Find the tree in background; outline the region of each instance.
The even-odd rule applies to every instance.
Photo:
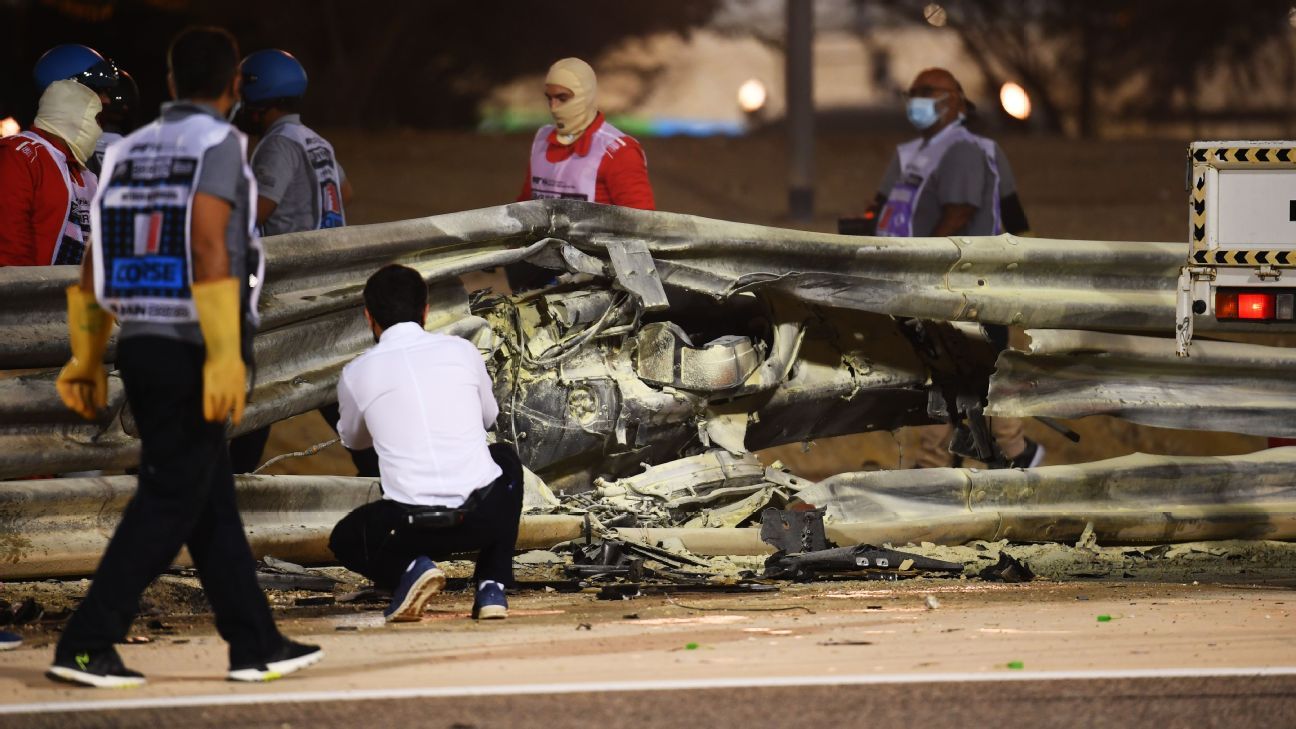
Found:
[[[1025,86],[1041,115],[1044,128],[1053,131],[1072,130],[1086,138],[1100,133],[1100,120],[1107,114],[1154,120],[1195,119],[1201,115],[1200,85],[1210,74],[1229,75],[1233,92],[1257,114],[1286,114],[1291,105],[1256,109],[1249,95],[1277,62],[1289,89],[1295,82],[1290,0],[1072,0],[1022,0],[1016,3],[981,0],[880,0],[885,5],[913,23],[925,23],[938,5],[943,12],[938,21],[957,32],[965,51],[981,71],[991,90],[1010,78]]]
[[[420,127],[469,126],[475,122],[478,103],[493,87],[522,75],[544,72],[550,63],[565,55],[592,58],[625,38],[663,32],[684,33],[710,20],[717,0],[658,3],[634,3],[567,0],[558,3],[454,2],[443,0],[348,2],[331,0],[0,0],[0,58],[8,70],[0,81],[0,118],[11,114],[29,122],[36,104],[29,71],[41,52],[59,43],[80,42],[96,48],[132,72],[141,88],[144,106],[151,111],[164,98],[165,48],[173,33],[193,23],[222,25],[233,31],[245,53],[271,47],[287,49],[303,62],[312,80],[306,111],[319,125],[404,125]]]

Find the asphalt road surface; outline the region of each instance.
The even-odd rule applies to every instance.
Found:
[[[682,727],[876,727],[899,726],[933,729],[973,727],[1032,727],[1043,728],[1084,727],[1289,727],[1296,723],[1296,674],[1260,676],[1119,677],[1102,679],[992,680],[953,677],[873,676],[853,685],[769,685],[769,681],[698,690],[644,686],[640,690],[414,697],[353,700],[341,692],[330,701],[299,694],[266,695],[260,698],[274,703],[220,704],[227,697],[189,698],[190,707],[157,698],[139,701],[154,707],[109,710],[95,709],[0,716],[0,726],[76,729],[87,727],[269,727],[276,729],[342,727],[442,727],[458,729],[497,727]]]

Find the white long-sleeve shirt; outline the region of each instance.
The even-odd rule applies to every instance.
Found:
[[[338,385],[340,416],[337,429],[343,445],[353,449],[375,447],[379,460],[384,497],[405,504],[459,507],[472,491],[488,484],[503,473],[489,454],[486,432],[499,414],[490,379],[476,346],[462,338],[425,332],[418,324],[404,321],[383,331],[378,344],[345,366]]]

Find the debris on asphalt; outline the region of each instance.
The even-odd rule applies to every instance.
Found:
[[[823,575],[848,574],[865,579],[896,579],[915,576],[920,573],[955,575],[963,573],[964,565],[865,544],[798,554],[775,553],[767,559],[764,574],[765,578],[778,578],[799,580],[812,579]],[[902,573],[899,567],[907,561],[909,568]]]
[[[45,615],[45,610],[44,606],[33,598],[27,598],[21,602],[19,606],[13,610],[12,620],[12,624],[17,625],[23,625],[35,622],[41,619]]]
[[[1112,616],[1105,614],[1101,614],[1097,616],[1097,622],[1108,622],[1112,621]]]
[[[925,599],[925,605],[928,610],[935,610],[941,607],[940,601],[934,595],[927,595]]]
[[[823,521],[823,510],[779,510],[771,508],[762,512],[760,537],[762,541],[773,546],[776,550],[791,554],[822,551],[828,548]]]
[[[257,580],[261,588],[267,590],[332,592],[339,581],[336,579],[293,563],[277,559],[267,554],[262,560],[257,570]]]
[[[1027,565],[1003,551],[999,556],[998,562],[994,565],[985,568],[978,573],[979,578],[989,581],[1012,583],[1028,582],[1034,579],[1035,575]]]

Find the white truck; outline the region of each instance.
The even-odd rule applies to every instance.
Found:
[[[1190,246],[1187,264],[1181,269],[1176,304],[1177,353],[1188,357],[1195,322],[1209,318],[1215,330],[1296,332],[1296,270],[1296,218],[1296,141],[1204,141],[1192,143],[1188,149],[1189,237]]]

